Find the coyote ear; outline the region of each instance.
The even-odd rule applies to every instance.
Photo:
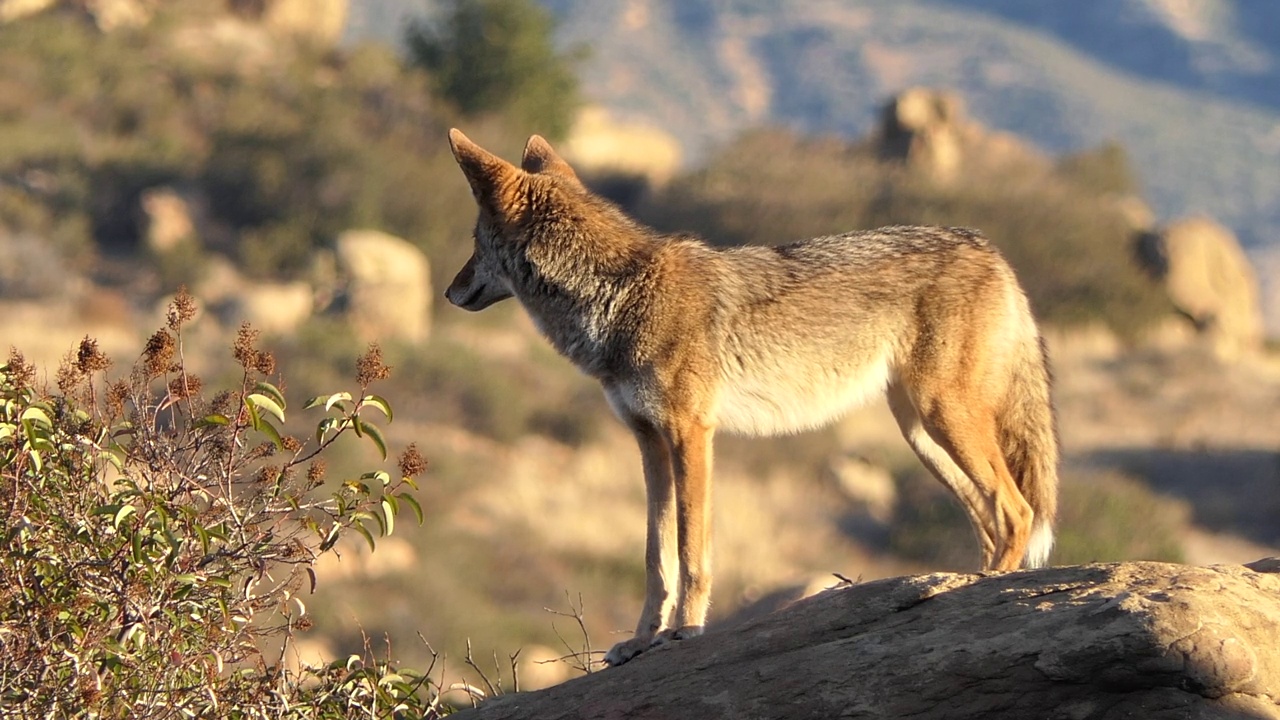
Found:
[[[480,147],[469,139],[458,128],[450,129],[449,137],[452,153],[467,179],[477,200],[492,196],[497,188],[504,184],[506,180],[519,171],[513,165]]]
[[[547,140],[536,134],[530,137],[524,150],[521,167],[525,172],[552,175],[581,184],[578,178],[571,166],[557,154]]]

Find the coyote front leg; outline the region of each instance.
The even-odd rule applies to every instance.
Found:
[[[662,431],[644,420],[632,420],[630,424],[640,446],[644,468],[648,501],[648,521],[646,551],[646,598],[634,638],[615,645],[605,656],[605,663],[612,666],[622,664],[655,645],[700,635],[704,628],[711,588],[709,535],[711,519],[710,504],[711,444],[713,429],[700,423],[687,423]],[[668,620],[673,602],[675,606],[674,622],[668,627]],[[673,587],[672,581],[678,573],[678,585]]]
[[[677,523],[674,500],[675,480],[669,443],[665,437],[647,420],[632,417],[628,423],[636,437],[641,453],[647,494],[646,581],[645,603],[633,638],[615,645],[605,656],[604,663],[614,666],[624,663],[649,648],[657,634],[665,628],[677,595],[674,583],[678,570],[678,559],[676,551]]]
[[[669,441],[672,451],[672,464],[675,478],[680,590],[672,626],[657,635],[655,644],[702,635],[704,628],[711,592],[711,484],[713,428],[697,419],[674,423],[669,432]]]

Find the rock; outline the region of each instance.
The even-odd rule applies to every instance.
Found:
[[[429,263],[425,255],[417,248],[405,240],[374,230],[350,230],[340,235],[335,246],[336,269],[345,302],[347,317],[367,341],[395,339],[417,342],[428,336],[432,295]]]
[[[0,23],[9,22],[33,15],[54,7],[68,8],[85,14],[104,32],[127,28],[137,27],[147,24],[151,19],[157,4],[156,0],[0,0]]]
[[[122,29],[140,27],[150,22],[156,3],[151,0],[83,0],[83,4],[101,30],[107,32]]]
[[[885,524],[891,520],[897,501],[897,488],[892,474],[885,468],[858,457],[846,455],[841,455],[832,459],[828,466],[828,471],[843,495],[873,519]]]
[[[1175,222],[1156,232],[1143,235],[1139,242],[1139,256],[1146,267],[1162,281],[1174,306],[1192,322],[1200,334],[1208,338],[1222,355],[1229,357],[1260,347],[1263,337],[1263,323],[1258,278],[1233,233],[1228,229],[1206,217],[1193,217]]]
[[[915,86],[890,100],[883,109],[878,142],[880,156],[903,161],[911,169],[937,182],[953,182],[976,171],[1018,167],[1048,172],[1052,165],[1044,155],[1009,133],[991,131],[968,118],[962,97],[954,91]]]
[[[965,119],[963,100],[956,93],[922,88],[912,88],[892,99],[885,107],[882,120],[884,150],[888,155],[905,160],[909,166],[915,167],[940,180],[951,180],[959,171],[962,159],[961,138],[961,126]]]
[[[191,204],[180,192],[168,187],[158,187],[145,190],[140,196],[140,208],[144,218],[144,243],[150,251],[162,254],[172,251],[186,243],[198,242],[197,225]]]
[[[285,283],[246,283],[237,293],[224,296],[217,306],[217,314],[221,322],[228,327],[235,328],[243,322],[249,322],[253,328],[268,334],[288,334],[294,332],[314,314],[313,290],[309,283],[297,281]]]
[[[667,182],[680,168],[682,156],[679,142],[670,134],[652,126],[617,121],[603,108],[590,106],[580,111],[572,129],[562,148],[565,156],[576,168],[589,175],[621,174],[645,178],[652,185],[659,186]]]
[[[39,13],[54,5],[59,0],[0,0],[0,23],[6,23]]]
[[[983,718],[1112,719],[1280,718],[1280,563],[1205,567],[1139,562],[1065,567],[991,575],[939,574],[895,578],[833,589],[737,627],[650,651],[621,667],[587,675],[541,691],[500,696],[456,715],[457,720],[519,718],[695,719],[700,720],[779,718],[915,718],[919,720]]]
[[[349,0],[269,0],[266,5],[262,20],[265,26],[274,33],[331,46],[338,41],[345,27],[349,6]]]

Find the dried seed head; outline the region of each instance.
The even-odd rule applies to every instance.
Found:
[[[230,412],[233,407],[236,398],[235,394],[227,390],[222,390],[215,395],[211,403],[211,407],[214,412],[219,414],[226,415]]]
[[[265,465],[258,471],[256,481],[262,484],[274,484],[281,476],[281,471],[280,467],[273,465]]]
[[[110,367],[111,361],[100,350],[96,339],[86,336],[81,342],[78,348],[76,360],[77,367],[82,373],[87,374],[98,371],[104,371]]]
[[[246,372],[255,369],[258,363],[258,351],[254,348],[260,333],[251,327],[247,321],[239,326],[236,339],[233,345],[233,356]]]
[[[123,380],[119,380],[109,385],[106,392],[106,401],[112,414],[119,416],[123,414],[125,403],[129,400],[130,389],[127,383]]]
[[[27,363],[23,354],[15,348],[11,347],[6,364],[8,376],[15,389],[22,390],[30,387],[35,377],[35,368],[33,364]]]
[[[175,331],[179,330],[181,326],[194,318],[197,310],[196,304],[193,297],[189,294],[186,285],[181,285],[174,299],[168,307],[167,316],[167,323],[169,328]]]
[[[85,375],[80,369],[76,361],[75,354],[69,352],[63,359],[58,368],[56,375],[56,383],[59,390],[64,396],[71,395],[75,389],[79,386]]]
[[[384,379],[389,376],[391,368],[383,363],[381,347],[376,343],[372,343],[365,354],[357,360],[357,381],[362,388],[366,388],[375,381]]]
[[[275,373],[276,366],[276,362],[272,353],[268,351],[261,351],[256,353],[254,364],[255,369],[264,375],[269,376]]]
[[[310,486],[313,487],[318,486],[323,480],[327,466],[326,462],[323,458],[319,458],[312,462],[307,471],[307,479]]]
[[[144,369],[148,380],[168,372],[173,363],[176,346],[174,338],[167,330],[159,329],[149,339],[143,353]]]
[[[197,396],[202,386],[202,381],[198,376],[188,373],[183,376],[177,377],[170,382],[168,387],[171,397],[175,399],[187,399]]]
[[[411,443],[402,453],[398,460],[398,464],[401,474],[406,477],[414,477],[421,474],[426,471],[428,464],[427,460],[419,453],[415,443]]]
[[[295,436],[282,436],[282,443],[285,450],[292,453],[297,453],[302,447],[302,443]]]

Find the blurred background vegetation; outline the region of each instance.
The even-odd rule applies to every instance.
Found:
[[[426,4],[388,39],[345,43],[271,26],[271,3],[176,0],[146,4],[146,19],[108,30],[84,2],[61,2],[0,27],[0,344],[20,347],[69,334],[114,333],[114,348],[135,355],[180,282],[205,303],[187,338],[186,354],[211,379],[235,376],[224,349],[242,316],[201,294],[300,284],[313,313],[267,334],[282,368],[284,392],[299,400],[348,378],[368,336],[323,280],[344,232],[372,228],[406,240],[431,262],[423,283],[441,289],[469,254],[474,203],[448,151],[446,129],[459,125],[488,148],[514,159],[530,132],[548,136],[574,158],[586,157],[578,130],[593,100],[578,79],[598,73],[600,51],[555,42],[553,14],[532,0],[456,0]],[[1274,431],[1250,413],[1277,406],[1274,375],[1224,369],[1209,353],[1191,352],[1175,362],[1130,362],[1128,352],[1164,334],[1173,312],[1168,295],[1135,260],[1136,242],[1153,224],[1129,150],[1113,141],[1053,155],[1000,137],[970,153],[960,181],[915,165],[892,147],[887,107],[876,130],[839,137],[757,126],[658,176],[607,164],[579,166],[588,183],[658,230],[693,230],[714,244],[773,243],[895,223],[977,226],[1007,255],[1055,339],[1077,331],[1095,340],[1057,345],[1068,461],[1057,563],[1123,559],[1197,560],[1188,545],[1204,518],[1164,465],[1142,453],[1220,443],[1257,450],[1259,468],[1274,457]],[[574,625],[544,611],[583,602],[594,646],[609,647],[633,620],[643,583],[643,490],[634,443],[612,418],[596,387],[554,354],[511,302],[478,315],[429,308],[429,339],[379,337],[392,375],[380,388],[397,409],[387,433],[393,443],[417,442],[430,462],[420,496],[427,517],[423,528],[403,523],[372,557],[355,544],[340,546],[343,558],[320,566],[311,659],[362,651],[368,638],[388,638],[397,657],[421,668],[429,659],[418,632],[459,662],[469,637],[482,656],[529,647],[527,658],[559,657],[580,642]],[[972,541],[958,508],[909,454],[886,412],[871,411],[827,431],[765,442],[724,438],[718,460],[717,612],[723,618],[779,586],[809,583],[833,570],[854,577],[973,566]],[[194,219],[190,236],[157,245],[147,199],[158,189],[187,198]],[[1244,500],[1275,504],[1275,470],[1213,477]],[[1144,449],[1100,466],[1078,462],[1093,449],[1118,445]],[[693,3],[679,20],[690,27],[715,25],[711,4]],[[363,466],[369,457],[356,449],[330,459],[334,477]],[[1275,529],[1250,522],[1239,534],[1262,546],[1280,544]],[[860,480],[844,472],[853,456],[870,458],[878,473]],[[1238,517],[1225,501],[1212,509],[1221,529]],[[562,19],[574,2],[553,2]],[[690,82],[689,97],[712,91]],[[744,3],[769,16],[769,3]]]

